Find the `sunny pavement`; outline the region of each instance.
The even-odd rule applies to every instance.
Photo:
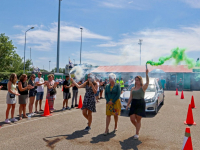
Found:
[[[123,112],[119,118],[118,130],[115,134],[113,131],[114,127],[114,118],[112,117],[111,123],[109,128],[111,133],[107,136],[103,136],[105,129],[105,123],[106,119],[105,110],[105,99],[103,99],[96,105],[97,109],[97,112],[93,114],[92,130],[88,132],[83,131],[87,124],[86,120],[82,115],[81,110],[76,109],[61,111],[62,105],[62,92],[60,87],[57,91],[58,93],[55,102],[55,108],[59,111],[54,113],[53,113],[51,117],[42,117],[38,115],[30,119],[31,120],[25,119],[16,123],[6,124],[2,123],[5,119],[6,102],[5,98],[6,98],[7,91],[1,89],[0,93],[0,149],[11,150],[22,150],[57,149],[61,150],[68,149],[82,150],[111,149],[117,149],[152,150],[180,150],[182,147],[186,125],[183,124],[186,119],[189,104],[191,100],[191,96],[194,95],[195,104],[197,108],[193,110],[194,121],[198,124],[195,126],[190,126],[193,146],[194,150],[198,150],[200,147],[200,127],[199,129],[200,121],[200,91],[189,92],[191,91],[184,91],[185,99],[180,99],[180,95],[175,97],[175,91],[165,91],[165,103],[160,109],[158,114],[154,116],[153,114],[148,114],[147,117],[142,119],[142,125],[139,140],[133,140],[133,136],[135,133],[135,128],[131,123],[127,111]],[[18,118],[18,111],[19,105],[16,104],[15,116]],[[78,92],[84,97],[85,90],[82,89]],[[43,109],[44,107],[45,99],[44,97],[43,104]],[[69,103],[71,107],[71,98]],[[27,111],[28,113],[28,106]]]

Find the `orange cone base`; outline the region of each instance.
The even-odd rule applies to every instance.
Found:
[[[189,124],[185,121],[184,120],[184,124],[189,125],[196,125],[196,123],[194,121],[193,124]]]
[[[52,116],[51,114],[47,115],[46,115],[42,114],[44,115],[40,115],[45,117]]]

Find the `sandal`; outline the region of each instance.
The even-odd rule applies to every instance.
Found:
[[[19,120],[22,120],[22,118],[23,117],[19,116]]]
[[[103,136],[107,136],[109,134],[109,130],[103,134],[105,135]]]
[[[28,118],[28,116],[24,115],[23,114],[23,118]]]

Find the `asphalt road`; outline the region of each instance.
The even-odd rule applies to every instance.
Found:
[[[118,131],[114,133],[113,131],[114,127],[114,118],[112,118],[110,126],[110,133],[107,137],[103,136],[105,129],[106,118],[105,111],[105,99],[100,100],[100,103],[97,104],[97,112],[93,114],[92,130],[88,132],[83,131],[87,124],[86,120],[82,115],[81,110],[76,109],[61,111],[62,105],[62,96],[61,89],[57,89],[58,93],[55,102],[55,107],[58,112],[53,113],[51,117],[42,117],[38,115],[29,119],[24,119],[18,122],[9,124],[4,124],[5,117],[6,103],[5,96],[6,98],[7,91],[0,91],[0,149],[5,150],[18,150],[59,149],[85,150],[84,149],[90,150],[99,149],[115,149],[154,150],[180,150],[182,147],[186,125],[183,124],[186,119],[188,107],[192,95],[194,95],[195,102],[197,109],[193,109],[194,121],[198,124],[195,126],[190,126],[193,146],[194,150],[200,149],[200,127],[199,129],[200,121],[200,99],[199,101],[200,92],[184,92],[185,96],[184,100],[180,99],[180,92],[179,96],[175,96],[175,92],[165,92],[165,104],[160,109],[157,115],[148,114],[147,117],[142,119],[142,125],[139,140],[133,140],[133,136],[135,133],[135,127],[132,125],[128,116],[128,111],[123,112],[119,118]],[[15,116],[18,117],[18,109],[19,105],[17,103],[15,112]],[[84,88],[78,93],[84,96]],[[45,99],[43,102],[43,109],[44,107]],[[71,99],[70,101],[70,107],[71,105]]]

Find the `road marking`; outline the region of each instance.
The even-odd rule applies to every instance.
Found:
[[[63,112],[57,113],[54,115],[47,117],[43,117],[35,119],[33,119],[31,118],[30,120],[26,119],[28,120],[20,123],[18,123],[9,125],[4,127],[2,126],[0,126],[0,130],[2,130],[2,128],[6,128],[11,127],[13,126],[22,124],[27,123],[34,121],[41,120],[39,119],[44,119],[56,116],[65,114],[80,110],[82,109],[76,109],[72,110]],[[105,103],[100,103],[100,105],[103,104]]]

